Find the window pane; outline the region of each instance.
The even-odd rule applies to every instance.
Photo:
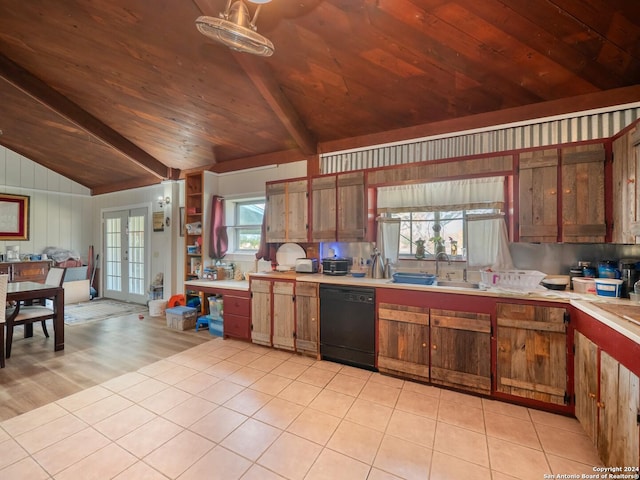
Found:
[[[261,225],[264,214],[265,205],[264,202],[250,203],[237,203],[237,214],[236,225]]]
[[[248,250],[257,251],[259,247],[261,233],[259,228],[236,228],[237,236],[237,250]]]

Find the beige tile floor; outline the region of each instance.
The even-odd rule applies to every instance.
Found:
[[[290,479],[329,480],[452,479],[543,479],[545,474],[590,474],[599,461],[592,445],[575,419],[384,376],[379,374],[231,340],[218,338],[100,385],[0,423],[0,478],[5,479],[184,479]]]

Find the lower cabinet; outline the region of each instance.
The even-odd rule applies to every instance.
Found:
[[[295,350],[295,309],[294,282],[274,281],[272,288],[272,309],[273,324],[272,343],[274,347],[287,350]]]
[[[250,283],[251,299],[251,339],[253,343],[269,346],[271,346],[271,288],[272,282],[267,280],[257,280],[251,279]]]
[[[314,282],[298,282],[291,280],[261,279],[251,279],[250,287],[251,293],[251,339],[254,343],[317,356],[318,352],[319,311],[318,284]]]
[[[431,352],[431,383],[455,387],[484,394],[491,394],[491,316],[487,314],[464,312],[436,309],[430,309]]]
[[[378,307],[378,369],[381,371],[423,381],[429,381],[429,309],[427,308],[384,303],[380,303]]]
[[[496,338],[497,344],[496,391],[513,396],[540,401],[548,404],[563,405],[568,404],[567,345],[567,328],[568,314],[566,308],[521,304],[497,303],[497,327]]]
[[[296,351],[310,355],[317,356],[319,352],[319,310],[318,283],[308,282],[296,282],[295,293],[296,315]]]
[[[223,293],[223,313],[224,337],[232,337],[248,341],[251,337],[250,326],[250,301],[248,292],[236,292],[230,291],[227,293]]]
[[[607,353],[600,350],[596,344],[579,332],[575,332],[575,376],[576,416],[596,446],[601,460],[607,466],[637,466],[640,455],[640,428],[638,420],[640,413],[640,382],[637,376]]]

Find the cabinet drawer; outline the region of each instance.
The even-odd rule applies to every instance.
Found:
[[[250,338],[250,331],[249,318],[246,316],[242,316],[231,314],[225,312],[223,317],[224,335],[249,340]]]
[[[224,315],[230,314],[242,316],[249,317],[250,313],[250,299],[239,297],[226,295],[223,297],[224,305]]]

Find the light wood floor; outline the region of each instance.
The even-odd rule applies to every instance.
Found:
[[[39,324],[34,325],[34,337],[24,340],[22,326],[15,329],[11,357],[6,360],[6,368],[0,370],[0,421],[16,416],[128,372],[135,371],[141,367],[208,341],[212,338],[207,329],[182,331],[172,330],[166,327],[165,317],[151,317],[146,313],[141,321],[136,314],[77,325],[65,325],[65,350],[53,352],[53,325],[47,325],[51,338],[45,337]]]

